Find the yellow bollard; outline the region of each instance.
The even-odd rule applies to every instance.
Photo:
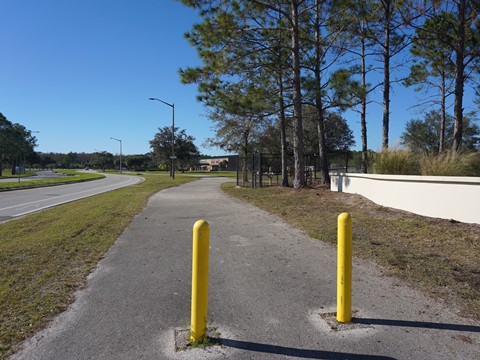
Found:
[[[350,214],[345,212],[338,216],[338,235],[337,280],[337,313],[336,318],[338,322],[347,323],[351,321],[352,311],[351,309],[352,305],[352,222]]]
[[[190,342],[196,342],[201,341],[206,337],[207,323],[208,299],[208,273],[209,251],[209,232],[210,234],[209,224],[203,220],[198,220],[193,227],[193,246],[192,269],[192,291],[191,314],[191,323]]]

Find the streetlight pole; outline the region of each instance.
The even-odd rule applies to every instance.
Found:
[[[170,175],[174,180],[175,178],[175,158],[176,160],[175,151],[175,125],[174,127],[175,119],[175,107],[173,103],[171,104],[157,98],[149,98],[149,100],[159,101],[160,102],[172,108],[172,130],[171,151],[171,166]]]
[[[120,143],[120,162],[119,169],[121,174],[122,172],[122,140],[111,137],[109,138],[117,141]]]

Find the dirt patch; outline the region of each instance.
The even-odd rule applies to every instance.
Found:
[[[220,334],[217,328],[207,328],[206,337],[204,341],[195,344],[190,342],[190,335],[191,333],[189,329],[180,329],[174,331],[175,347],[175,351],[185,351],[190,349],[199,348],[203,348],[211,346],[220,346],[221,344],[219,340]]]
[[[321,319],[323,319],[332,330],[338,332],[343,331],[356,330],[361,329],[372,328],[372,326],[355,322],[353,318],[351,322],[346,323],[342,323],[337,321],[335,312],[329,312],[327,313],[320,313],[319,315]],[[356,315],[356,311],[352,311],[352,315]]]

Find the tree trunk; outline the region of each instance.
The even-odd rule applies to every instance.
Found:
[[[455,52],[456,54],[456,72],[455,89],[454,112],[454,128],[453,151],[458,152],[461,148],[463,132],[463,96],[464,90],[465,44],[465,0],[459,0],[458,7],[458,17],[457,40]]]
[[[315,36],[315,41],[316,41],[314,74],[315,76],[315,102],[318,116],[317,117],[317,133],[319,145],[319,156],[321,172],[322,174],[323,184],[330,184],[329,168],[326,156],[325,131],[324,120],[324,111],[321,90],[321,53],[320,15],[319,13],[320,9],[318,0],[316,2]]]
[[[367,86],[366,81],[366,66],[365,43],[365,39],[366,38],[362,37],[361,42],[361,47],[362,79],[362,88],[363,92],[361,95],[361,129],[362,147],[361,170],[362,173],[367,173],[368,169],[368,157],[367,134],[366,116],[367,106],[367,95],[366,90]],[[364,25],[362,21],[362,32],[364,31],[363,27]]]
[[[298,0],[292,0],[291,6],[292,26],[292,36],[291,40],[292,44],[292,74],[294,117],[294,161],[295,171],[293,183],[293,187],[297,190],[306,186],[304,162],[303,139],[302,105],[300,69],[300,56],[299,33],[298,4]]]
[[[440,133],[439,142],[439,153],[442,153],[444,151],[445,139],[446,113],[446,75],[444,71],[442,71],[441,76],[441,115]]]
[[[243,181],[243,187],[244,185],[244,184],[249,182],[248,179],[248,150],[245,149],[244,152],[243,167],[242,171]]]
[[[318,116],[317,127],[317,132],[319,139],[319,155],[321,171],[322,172],[323,184],[330,184],[329,168],[328,163],[326,156],[325,134],[324,125],[324,112],[320,105],[317,105]]]
[[[383,98],[383,124],[382,147],[382,151],[388,151],[389,139],[389,120],[390,98],[390,33],[391,11],[391,0],[387,0],[383,2],[385,13],[385,20],[383,52],[384,66],[384,75]]]
[[[286,131],[286,124],[285,109],[283,89],[283,83],[280,75],[280,96],[279,100],[280,106],[280,121],[281,143],[281,186],[285,187],[289,186],[288,182],[287,159],[287,154]]]
[[[284,80],[284,70],[283,72],[284,61],[282,61],[282,51],[281,34],[278,39],[277,50],[277,63],[278,67],[277,71],[277,75],[279,91],[279,111],[281,146],[281,187],[289,187],[288,174],[287,144],[286,125],[285,107]],[[278,27],[280,27],[282,18],[282,14],[279,14]]]

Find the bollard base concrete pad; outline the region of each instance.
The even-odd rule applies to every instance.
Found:
[[[332,312],[322,313],[319,314],[320,316],[327,324],[332,330],[338,332],[352,330],[371,328],[373,328],[373,326],[365,324],[356,323],[354,316],[359,311],[352,311],[352,321],[348,323],[341,323],[336,320],[336,312]]]
[[[212,346],[221,346],[220,337],[220,333],[217,328],[207,328],[207,335],[206,340],[198,344],[194,344],[190,343],[190,329],[182,329],[174,330],[174,344],[176,352],[181,351],[187,351],[191,349],[200,348],[204,348]]]

